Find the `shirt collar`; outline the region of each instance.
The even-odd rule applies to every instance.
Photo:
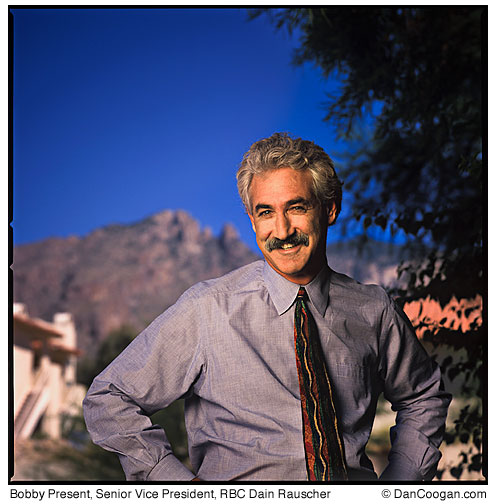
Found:
[[[278,273],[264,260],[263,275],[264,281],[271,299],[274,304],[279,315],[281,315],[291,307],[297,295],[300,286],[286,279]],[[326,265],[310,283],[304,286],[311,302],[319,313],[324,317],[328,303],[331,272],[330,268]]]

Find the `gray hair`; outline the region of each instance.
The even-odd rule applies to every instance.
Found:
[[[269,170],[287,167],[297,170],[309,170],[312,175],[314,194],[322,206],[327,207],[334,203],[336,207],[336,219],[341,209],[342,191],[342,184],[337,175],[334,167],[334,163],[321,147],[310,141],[299,138],[293,138],[287,133],[275,133],[271,136],[255,142],[245,154],[237,172],[237,181],[238,191],[247,211],[251,214],[249,194],[249,188],[254,175],[263,173]]]

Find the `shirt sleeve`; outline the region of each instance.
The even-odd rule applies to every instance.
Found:
[[[389,298],[382,322],[381,363],[381,372],[384,378],[384,396],[391,404],[393,410],[397,412],[395,425],[390,433],[392,447],[389,456],[389,463],[379,479],[400,481],[413,480],[430,480],[434,477],[441,454],[438,449],[443,437],[448,407],[452,396],[444,391],[439,367],[430,357],[420,343],[410,322],[402,310]]]
[[[152,424],[149,416],[171,404],[175,400],[186,395],[194,386],[195,390],[202,384],[200,378],[206,367],[200,336],[199,317],[200,305],[190,290],[185,293],[176,304],[163,313],[146,329],[103,371],[94,380],[83,402],[83,408],[86,425],[94,443],[118,455],[127,480],[169,481],[190,480],[195,476],[174,455],[169,442],[162,428]]]

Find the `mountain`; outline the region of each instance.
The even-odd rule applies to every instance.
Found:
[[[175,212],[167,210],[130,225],[113,225],[98,229],[84,237],[54,238],[14,247],[13,278],[14,301],[24,303],[31,315],[51,320],[55,312],[67,311],[73,314],[78,332],[78,346],[89,355],[96,350],[100,341],[111,331],[127,324],[139,331],[176,300],[189,287],[199,281],[218,276],[259,258],[239,238],[236,230],[227,223],[218,237],[208,229],[201,230],[197,222],[183,210]]]
[[[14,250],[13,277],[14,301],[24,303],[30,315],[50,320],[56,312],[68,311],[73,314],[78,332],[78,346],[87,354],[91,355],[96,351],[101,340],[112,330],[128,325],[139,331],[170,305],[189,287],[199,281],[220,276],[236,268],[260,258],[240,240],[236,230],[230,225],[225,225],[219,236],[214,236],[208,228],[201,230],[198,222],[185,212],[167,210],[130,225],[112,225],[98,229],[83,237],[53,238],[34,243],[16,246]],[[331,244],[328,249],[329,264],[337,271],[345,273],[365,283],[388,283],[394,276],[399,257],[397,247],[379,242],[369,242],[361,253],[358,241]]]

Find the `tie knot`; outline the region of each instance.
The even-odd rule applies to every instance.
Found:
[[[297,297],[304,298],[306,297],[306,292],[305,288],[301,287],[300,286]]]

